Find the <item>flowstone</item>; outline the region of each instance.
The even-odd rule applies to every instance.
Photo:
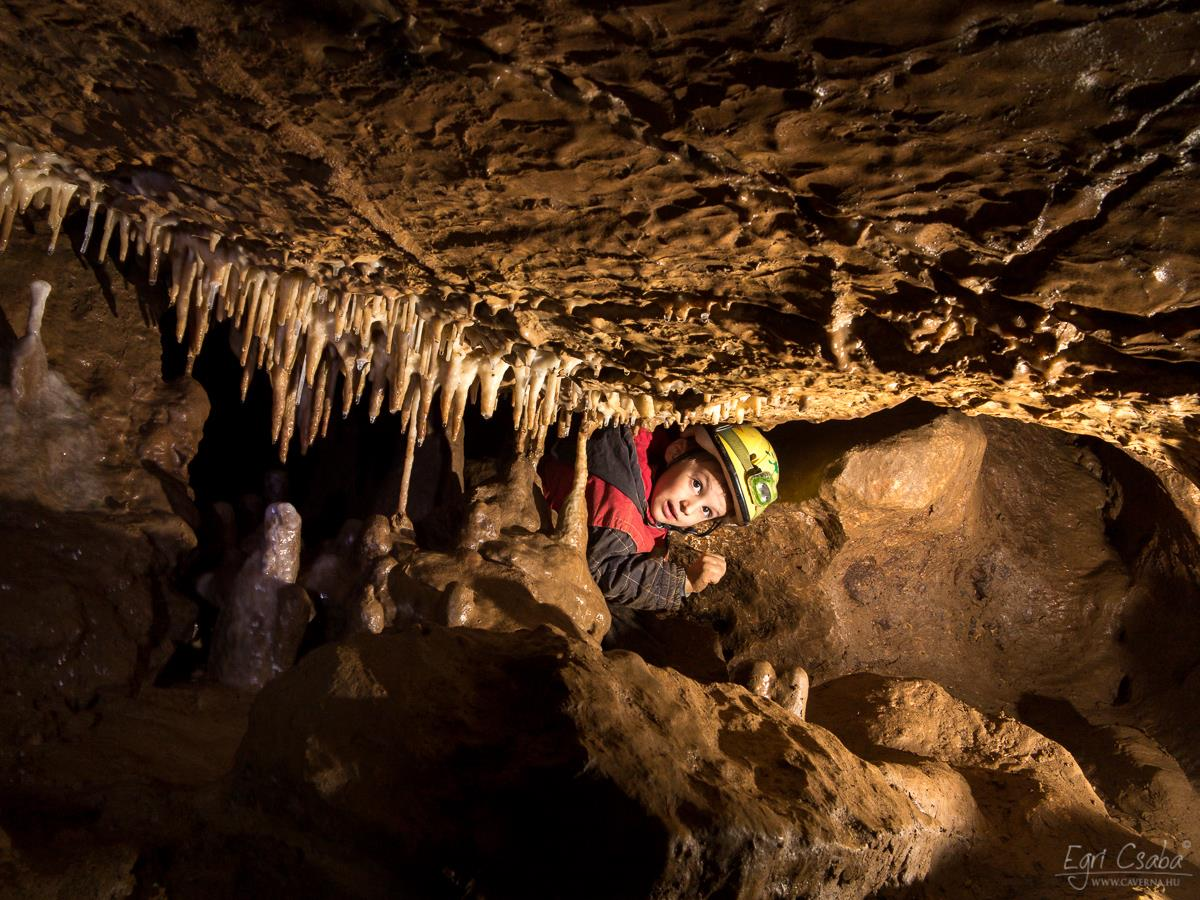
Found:
[[[184,554],[194,547],[196,515],[187,486],[187,464],[195,453],[208,405],[202,389],[192,380],[163,381],[160,337],[145,325],[138,293],[124,281],[98,281],[65,246],[47,257],[44,242],[19,230],[1,260],[4,287],[0,294],[0,545],[0,737],[3,756],[55,734],[69,707],[89,705],[104,690],[136,692],[153,680],[194,623],[195,607],[173,587],[170,574]],[[10,322],[28,324],[20,340]]]

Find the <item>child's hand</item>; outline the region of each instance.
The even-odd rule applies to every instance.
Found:
[[[699,592],[710,585],[719,582],[726,572],[726,561],[723,556],[717,554],[701,553],[686,569],[686,586],[688,594]]]

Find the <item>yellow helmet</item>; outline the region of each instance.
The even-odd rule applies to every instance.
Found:
[[[736,502],[731,503],[730,516],[737,524],[746,525],[778,498],[779,463],[776,454],[768,440],[757,428],[747,425],[720,425],[716,426],[697,426],[694,435],[698,444],[714,456],[720,463],[730,490]]]

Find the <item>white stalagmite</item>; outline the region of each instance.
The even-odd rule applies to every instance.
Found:
[[[47,299],[51,289],[47,282],[38,280],[30,285],[31,299],[25,335],[18,341],[12,353],[9,381],[16,408],[24,413],[31,412],[38,404],[44,392],[49,370],[46,352],[40,334]]]
[[[51,252],[74,199],[88,210],[79,250],[90,247],[96,218],[103,206],[103,223],[95,253],[102,264],[117,233],[119,261],[126,262],[131,244],[146,266],[151,284],[164,269],[169,273],[168,302],[176,308],[175,338],[186,343],[189,370],[200,351],[212,321],[229,321],[242,368],[243,400],[257,368],[266,370],[272,390],[272,431],[282,458],[295,431],[303,451],[327,428],[341,376],[342,415],[368,391],[372,420],[384,408],[402,414],[409,448],[423,440],[435,402],[449,439],[457,440],[469,398],[476,400],[485,419],[494,415],[502,388],[509,387],[519,446],[540,446],[550,425],[567,428],[574,412],[586,413],[593,422],[651,425],[741,418],[762,413],[763,398],[712,398],[704,407],[680,414],[671,400],[645,390],[628,394],[584,389],[574,375],[586,361],[549,348],[522,346],[479,327],[464,305],[387,286],[353,284],[351,277],[376,278],[382,267],[379,259],[301,263],[285,253],[281,265],[255,261],[245,249],[209,226],[190,225],[151,199],[117,191],[61,157],[8,142],[0,152],[0,251],[6,246],[15,216],[31,208],[45,209],[51,233]],[[606,361],[588,352],[586,363],[598,372]]]

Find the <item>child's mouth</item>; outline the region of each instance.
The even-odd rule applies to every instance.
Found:
[[[664,515],[671,520],[675,520],[677,517],[670,501],[665,501],[663,508]]]

